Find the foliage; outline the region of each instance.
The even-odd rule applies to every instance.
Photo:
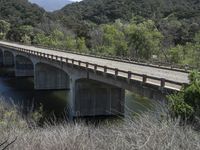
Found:
[[[16,1],[10,0],[0,0],[0,29],[5,31],[0,31],[0,38],[27,44],[37,44],[71,50],[90,53],[112,55],[134,57],[138,59],[145,59],[149,60],[156,57],[160,61],[183,65],[189,65],[195,68],[200,68],[200,63],[199,59],[200,55],[200,21],[199,12],[200,6],[199,1],[193,0],[184,0],[180,1],[176,0],[139,0],[84,0],[78,3],[74,3],[66,6],[61,10],[51,13],[46,12],[41,8],[34,4],[29,3],[28,0],[20,0]]]
[[[132,22],[127,26],[126,33],[129,40],[128,40],[129,42],[128,43],[130,51],[130,55],[136,58],[140,58],[149,59],[151,58],[153,54],[155,55],[159,54],[161,46],[161,42],[163,37],[161,33],[159,32],[155,26],[154,22],[152,20],[148,20],[138,24],[134,21]]]
[[[144,20],[139,23],[137,23],[133,18],[132,22],[128,23],[124,23],[123,24],[121,20],[116,20],[116,22],[112,24],[107,24],[101,25],[99,29],[95,29],[90,33],[92,41],[92,49],[96,50],[97,53],[105,54],[109,55],[126,56],[138,58],[150,59],[151,58],[153,54],[159,54],[161,47],[162,35],[157,29],[155,26],[154,22],[152,20],[148,20],[142,19]]]
[[[54,17],[65,24],[69,28],[79,32],[80,28],[81,27],[77,27],[82,24],[86,21],[89,23],[102,24],[106,24],[115,22],[115,20],[120,19],[124,21],[130,21],[133,17],[137,16],[152,20],[155,22],[159,30],[163,34],[165,38],[164,43],[164,48],[172,46],[179,44],[181,45],[191,41],[193,38],[195,33],[200,30],[199,17],[199,13],[200,5],[199,1],[193,0],[187,1],[189,0],[139,0],[103,0],[84,0],[84,1],[66,6],[62,9],[54,13]]]
[[[46,46],[50,45],[49,44],[50,38],[43,33],[39,33],[35,35],[37,36],[34,37],[34,43],[39,44]]]
[[[195,112],[198,117],[200,117],[200,73],[196,72],[192,72],[189,77],[191,82],[190,81],[190,85],[185,89],[184,98],[185,102],[194,108]]]
[[[40,104],[40,107],[36,110],[32,112],[30,112],[29,116],[29,120],[31,120],[31,122],[37,125],[39,125],[41,121],[42,121],[44,117],[43,106],[44,105]]]
[[[85,38],[81,37],[82,38],[77,38],[76,42],[77,48],[76,48],[78,52],[80,52],[87,53],[88,49],[85,42]]]
[[[177,45],[177,46],[170,49],[168,55],[170,59],[171,62],[179,64],[183,64],[185,65],[187,64],[194,67],[195,68],[200,68],[200,60],[199,62],[200,54],[200,32],[196,33],[195,37],[193,41],[194,42],[186,43],[186,45]]]
[[[80,52],[88,53],[88,49],[86,45],[85,38],[83,37],[77,37],[77,38],[71,34],[65,34],[59,30],[57,29],[48,35],[43,34],[45,33],[38,33],[34,38],[34,43],[37,44],[45,46],[58,48],[62,49],[73,50]]]
[[[23,128],[27,128],[28,126],[25,120],[23,120],[22,116],[18,112],[17,108],[10,104],[6,104],[8,103],[4,102],[4,98],[1,97],[0,100],[0,130],[2,133],[3,129],[5,129],[11,127]]]
[[[10,23],[9,23],[4,20],[0,20],[0,37],[1,41],[3,38],[4,40],[7,34],[10,29]]]
[[[184,59],[184,58],[183,54],[184,56],[184,47],[180,45],[177,45],[177,46],[170,49],[168,53],[169,58],[171,63],[179,64],[182,62],[180,61]]]
[[[189,119],[193,116],[194,112],[194,110],[192,106],[188,104],[184,101],[184,93],[177,93],[179,94],[174,94],[169,96],[168,98],[169,102],[169,105],[172,117],[176,117],[174,118],[180,117],[185,120],[185,119]]]
[[[190,84],[183,89],[183,91],[177,94],[170,95],[168,98],[170,103],[170,110],[174,117],[178,117],[179,116],[183,119],[190,119],[194,117],[194,116],[199,117],[200,117],[200,79],[200,73],[198,72],[192,72],[189,77],[190,80]]]
[[[72,50],[76,49],[76,40],[72,35],[68,35],[70,36],[67,36],[65,41],[65,45],[64,48],[65,46],[67,50]],[[85,49],[87,49],[86,47]],[[84,44],[85,44],[85,43],[84,42]]]
[[[35,26],[40,22],[42,21],[45,15],[45,13],[44,9],[41,8],[34,4],[29,3],[28,0],[19,0],[15,1],[11,0],[1,0],[0,3],[0,19],[8,21],[12,26],[27,25]]]
[[[128,47],[126,39],[124,29],[124,25],[119,21],[121,20],[117,20],[114,24],[105,24],[100,26],[99,28],[92,31],[91,32],[92,45],[92,49],[96,51],[98,53],[109,55],[127,56]]]

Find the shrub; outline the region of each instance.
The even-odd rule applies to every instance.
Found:
[[[189,76],[190,82],[190,84],[184,88],[183,89],[181,92],[171,95],[168,98],[169,102],[169,106],[171,113],[173,117],[177,117],[179,116],[183,119],[190,119],[196,117],[200,117],[200,73],[199,73],[195,71],[193,72],[191,72]]]
[[[172,117],[175,118],[180,117],[185,120],[185,119],[187,120],[192,118],[194,113],[194,109],[184,101],[184,93],[181,92],[181,93],[170,95],[168,98],[169,102],[169,106],[170,112]]]

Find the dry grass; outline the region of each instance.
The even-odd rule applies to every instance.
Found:
[[[150,149],[155,150],[200,150],[200,134],[192,129],[188,126],[179,126],[178,121],[173,121],[164,117],[159,117],[156,115],[149,113],[143,115],[139,117],[131,118],[127,118],[122,121],[115,123],[111,123],[107,122],[102,124],[98,126],[91,125],[87,125],[83,123],[65,123],[54,126],[47,125],[42,128],[32,128],[28,127],[26,123],[19,116],[14,113],[7,117],[2,115],[14,110],[9,110],[10,108],[2,107],[1,103],[0,108],[1,115],[0,117],[1,121],[9,123],[9,125],[5,123],[0,124],[0,143],[4,142],[8,138],[8,143],[13,141],[17,136],[17,140],[13,144],[9,145],[8,149],[15,150],[139,150],[137,149],[146,150]],[[2,145],[0,149],[3,147]]]

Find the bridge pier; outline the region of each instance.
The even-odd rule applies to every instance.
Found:
[[[71,94],[72,96],[71,101],[72,99],[71,105],[73,117],[95,116],[101,116],[120,115],[124,115],[125,92],[125,90],[120,88],[103,83],[87,79],[82,79],[75,81],[73,86],[72,84]]]
[[[18,77],[29,77],[34,76],[34,66],[31,60],[30,59],[23,56],[17,55],[15,59],[16,60],[15,65],[15,76]]]

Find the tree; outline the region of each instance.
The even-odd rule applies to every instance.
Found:
[[[93,36],[91,37],[93,42],[92,43],[93,47],[96,51],[98,53],[109,55],[127,56],[127,49],[128,49],[126,40],[125,35],[123,29],[124,25],[119,21],[121,20],[117,20],[114,24],[106,24],[102,25],[91,33]]]
[[[178,45],[170,49],[169,48],[168,55],[169,57],[171,62],[174,63],[185,65],[189,65],[195,68],[200,68],[200,60],[199,62],[200,54],[200,32],[198,32],[195,36],[194,40],[193,41],[195,42],[189,42],[184,45]]]
[[[84,53],[88,52],[88,49],[85,42],[85,38],[81,37],[82,38],[77,38],[76,45],[77,43],[77,47],[76,48],[78,52],[83,52]]]
[[[148,20],[141,23],[137,24],[133,20],[126,28],[126,34],[128,38],[128,43],[130,56],[137,58],[149,59],[153,56],[151,55],[155,55],[159,54],[161,46],[161,42],[163,38],[162,34],[161,34],[155,26],[155,24],[152,20]]]
[[[190,81],[190,85],[184,90],[184,99],[186,103],[193,107],[194,111],[195,111],[196,115],[200,117],[200,73],[199,73],[196,71],[195,71],[191,73],[189,77]]]
[[[168,96],[169,104],[170,113],[173,118],[176,118],[181,117],[181,119],[185,120],[189,119],[193,116],[194,112],[194,111],[193,107],[185,102],[184,97],[184,92],[182,92]]]
[[[200,117],[200,73],[196,71],[195,71],[191,73],[190,73],[189,77],[190,81],[190,84],[182,89],[182,91],[176,94],[170,95],[168,98],[170,103],[169,104],[172,116],[175,117],[179,117],[179,116],[183,119],[192,119],[195,117],[193,116]]]
[[[1,41],[3,38],[4,40],[7,34],[10,29],[10,23],[7,22],[3,20],[0,20],[0,37]]]
[[[75,37],[74,37],[70,35],[69,34],[66,38],[65,43],[65,48],[68,50],[74,50],[78,47],[76,45],[76,41]]]
[[[50,34],[49,39],[50,37],[50,43],[49,44],[54,47],[61,48],[63,48],[64,47],[63,42],[65,39],[65,37],[63,33],[57,29],[56,29]]]
[[[34,37],[34,43],[41,45],[47,46],[51,43],[48,42],[50,42],[50,38],[43,33],[39,33],[35,35],[37,36]]]
[[[168,54],[169,56],[170,62],[173,63],[178,64],[182,63],[182,61],[184,58],[184,54],[183,50],[184,52],[184,47],[180,45],[177,45],[177,46],[170,49],[168,53],[170,54]]]
[[[20,34],[20,42],[27,44],[31,44],[32,42],[32,40],[34,36],[33,27],[29,25],[22,25],[24,26],[20,26],[18,29]]]
[[[122,55],[126,54],[127,48],[127,43],[125,41],[125,37],[124,33],[115,27],[115,25],[104,25],[102,26],[104,34],[103,35],[103,52],[107,54],[114,55]]]

